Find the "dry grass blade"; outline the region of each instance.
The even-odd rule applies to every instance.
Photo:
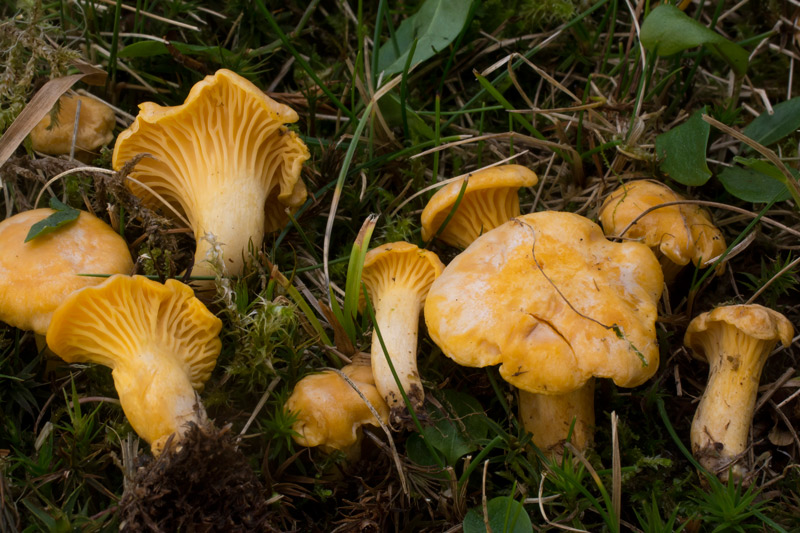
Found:
[[[96,76],[99,71],[94,70],[50,80],[38,91],[6,131],[0,139],[0,167],[4,164],[33,129],[50,111],[61,96],[77,82],[90,76]]]
[[[579,529],[552,522],[548,517],[544,509],[543,503],[547,499],[543,497],[544,487],[544,483],[548,472],[544,471],[542,475],[539,486],[538,497],[537,499],[541,515],[544,521],[550,526],[567,531],[570,531],[578,533],[591,533],[587,530]]]
[[[612,411],[611,416],[612,448],[612,500],[617,526],[617,531],[620,531],[621,507],[622,485],[621,461],[620,456],[618,432],[618,416],[615,411]]]

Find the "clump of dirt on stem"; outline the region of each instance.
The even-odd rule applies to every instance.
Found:
[[[201,428],[195,425],[185,435],[179,446],[170,446],[157,459],[148,458],[138,467],[133,479],[129,481],[120,503],[121,531],[128,533],[185,531],[209,533],[214,532],[277,532],[268,522],[269,509],[264,493],[264,488],[253,472],[245,457],[235,446],[232,439],[225,431],[212,428]]]

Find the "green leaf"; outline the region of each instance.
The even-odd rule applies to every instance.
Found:
[[[684,185],[697,186],[705,184],[712,175],[707,165],[706,158],[706,153],[710,129],[710,125],[702,119],[705,109],[696,112],[683,124],[667,132],[660,135],[656,138],[656,151],[661,170],[675,180]]]
[[[491,499],[487,504],[487,513],[492,533],[532,533],[533,527],[530,518],[523,505],[512,498],[504,496]],[[463,522],[463,533],[487,533],[485,525],[482,506],[468,510]]]
[[[727,62],[738,76],[743,76],[747,70],[748,62],[748,54],[746,50],[703,25],[672,5],[662,4],[651,11],[642,25],[640,34],[642,44],[646,49],[654,51],[661,56],[669,56],[690,48],[704,45]]]
[[[800,96],[786,101],[782,102],[774,106],[774,115],[764,112],[755,119],[746,127],[741,131],[746,135],[762,145],[767,146],[789,135],[800,128]]]
[[[390,126],[400,126],[403,124],[402,115],[402,105],[398,96],[391,91],[379,100],[379,108],[384,118]],[[429,140],[434,138],[434,132],[420,116],[411,108],[406,105],[405,112],[409,129],[412,134],[412,138],[416,139]]]
[[[453,42],[458,36],[467,22],[469,11],[473,0],[426,0],[418,12],[404,20],[399,26],[393,38],[383,44],[378,52],[378,72],[383,71],[386,77],[403,71],[409,50],[415,38],[418,42],[412,60],[412,66],[430,58]]]
[[[779,169],[768,163],[761,161],[751,160],[750,169],[737,166],[727,168],[717,176],[724,187],[730,194],[744,201],[755,203],[764,203],[772,201],[783,201],[789,199],[791,195],[787,187],[782,181],[783,177]],[[796,179],[800,176],[796,171],[790,169]]]
[[[478,449],[478,441],[486,438],[488,427],[483,409],[479,402],[470,395],[453,390],[446,390],[441,403],[446,413],[434,407],[431,417],[433,424],[424,428],[423,433],[425,439],[438,451],[442,453],[450,465],[454,465],[464,455]]]
[[[128,45],[118,52],[118,57],[123,58],[136,58],[153,57],[161,55],[167,55],[170,53],[166,45],[162,41],[144,40]],[[234,53],[220,46],[189,45],[189,44],[171,41],[170,44],[182,54],[187,55],[201,55],[214,59],[227,58],[234,55]]]
[[[50,198],[49,206],[56,211],[46,218],[32,225],[26,237],[25,242],[28,242],[33,239],[53,232],[62,227],[74,221],[78,218],[80,211],[64,204],[55,198]]]

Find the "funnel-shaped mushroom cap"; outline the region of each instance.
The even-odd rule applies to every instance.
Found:
[[[406,294],[418,304],[417,313],[421,311],[426,296],[433,280],[443,272],[444,266],[435,253],[422,249],[410,243],[401,241],[382,245],[371,250],[366,254],[363,267],[362,280],[367,288],[373,305],[377,307],[378,301],[388,290],[397,288]],[[363,309],[365,302],[362,296],[359,306]]]
[[[30,134],[31,143],[34,150],[53,155],[67,154],[71,151],[77,105],[79,101],[81,106],[75,146],[79,149],[91,151],[110,142],[113,138],[113,129],[115,125],[115,117],[114,112],[108,105],[86,96],[65,95],[59,98],[59,109],[57,117],[58,124],[51,128],[51,118],[49,114],[42,119],[34,128]]]
[[[104,278],[81,276],[77,274],[129,274],[133,269],[133,264],[126,242],[110,226],[90,213],[81,211],[76,220],[52,233],[39,236],[26,243],[25,239],[33,225],[56,212],[52,209],[42,208],[20,213],[0,222],[0,320],[23,330],[31,330],[40,335],[45,335],[53,312],[69,294],[79,289],[99,284]]]
[[[758,341],[769,343],[767,354],[779,340],[787,348],[791,343],[794,329],[790,321],[783,315],[771,309],[755,304],[749,305],[735,305],[719,307],[694,318],[687,329],[684,341],[698,359],[708,361],[710,356],[719,352],[721,337],[729,337],[745,350]]]
[[[465,366],[480,367],[500,364],[501,375],[514,386],[530,392],[545,394],[562,394],[579,388],[591,377],[611,378],[618,386],[635,387],[651,377],[658,368],[658,350],[655,331],[656,305],[661,293],[663,281],[658,262],[650,249],[641,243],[613,243],[606,240],[599,226],[579,215],[559,212],[539,212],[516,218],[483,235],[451,262],[432,286],[426,301],[424,313],[430,336],[446,355]]]
[[[118,169],[138,154],[147,153],[153,156],[142,159],[130,175],[185,213],[198,241],[195,263],[204,261],[210,243],[200,238],[210,232],[222,246],[224,264],[228,273],[239,274],[251,240],[256,248],[260,247],[265,231],[274,230],[286,218],[285,209],[296,210],[305,200],[305,187],[300,180],[302,165],[309,157],[308,149],[295,133],[283,126],[298,120],[298,115],[290,108],[271,99],[250,82],[234,73],[223,69],[199,82],[192,88],[183,106],[163,107],[151,102],[141,103],[139,114],[130,128],[118,136],[113,157],[113,168]],[[147,190],[133,183],[130,189],[153,205],[158,203]]]
[[[504,165],[483,170],[468,176],[468,183],[457,209],[445,228],[439,235],[440,239],[454,247],[465,248],[480,235],[519,215],[520,214],[518,188],[534,186],[538,181],[537,175],[526,167],[519,165]],[[439,189],[431,198],[422,213],[422,237],[426,242],[433,237],[452,210],[462,188],[463,180],[457,180]]]
[[[222,323],[195,297],[191,288],[175,280],[168,280],[164,285],[141,276],[132,277],[115,275],[100,285],[73,293],[55,312],[47,336],[47,342],[51,349],[67,362],[94,362],[110,367],[123,409],[135,431],[155,447],[173,433],[180,431],[186,422],[196,420],[197,402],[194,390],[200,390],[214,367],[222,346],[218,336]]]
[[[285,406],[288,411],[297,413],[297,420],[291,428],[300,435],[293,437],[298,444],[309,447],[320,446],[326,451],[337,450],[348,453],[359,442],[361,435],[360,427],[366,424],[378,426],[378,421],[360,396],[340,375],[332,371],[326,371],[321,373],[307,376],[299,381]],[[371,368],[368,363],[347,365],[342,370],[376,410],[384,423],[388,421],[388,408],[375,387]]]
[[[631,239],[639,239],[652,248],[656,249],[675,265],[683,266],[691,262],[700,267],[708,266],[727,249],[723,234],[713,224],[708,213],[697,205],[681,204],[658,208],[640,218],[625,233],[623,237]],[[616,190],[605,200],[599,216],[606,235],[617,236],[646,210],[664,203],[682,201],[683,197],[662,184],[647,180],[629,182]],[[724,265],[718,266],[718,274],[724,270]]]

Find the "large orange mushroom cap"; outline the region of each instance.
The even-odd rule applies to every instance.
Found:
[[[438,237],[449,245],[460,248],[465,248],[480,235],[519,215],[520,213],[518,190],[522,187],[529,187],[538,183],[538,177],[532,170],[520,165],[504,165],[479,171],[468,176],[468,182],[461,200],[455,212]],[[433,238],[452,210],[460,193],[464,180],[458,180],[448,184],[437,191],[430,199],[421,216],[423,240],[427,241]]]
[[[100,284],[104,278],[84,276],[78,274],[130,274],[134,266],[125,240],[103,221],[88,212],[81,211],[76,220],[52,233],[37,237],[27,242],[25,240],[32,226],[56,212],[48,207],[20,213],[0,222],[0,320],[20,329],[33,331],[40,335],[45,335],[53,313],[68,295],[79,289]]]
[[[142,103],[136,121],[117,138],[112,163],[116,170],[140,153],[152,155],[139,161],[130,176],[172,204],[186,215],[198,242],[195,257],[196,266],[204,261],[210,245],[203,237],[210,232],[222,247],[226,272],[240,274],[251,241],[256,248],[260,247],[265,231],[276,230],[287,218],[284,210],[295,211],[306,199],[306,190],[300,178],[303,162],[309,158],[308,149],[299,137],[284,126],[298,120],[298,114],[290,108],[271,99],[249,81],[228,70],[223,69],[195,84],[182,106],[166,107],[150,102]],[[147,189],[132,182],[131,189],[153,206],[158,202]],[[201,265],[195,267],[195,273],[212,273]]]
[[[635,387],[656,373],[659,357],[655,333],[656,305],[661,293],[663,281],[658,262],[650,249],[639,243],[613,243],[606,240],[599,226],[579,215],[560,212],[539,212],[516,218],[483,235],[452,261],[432,284],[425,305],[425,320],[432,338],[448,357],[465,366],[480,367],[500,364],[500,374],[512,385],[526,391],[544,394],[562,394],[578,389],[593,377],[611,378],[620,387]]]

